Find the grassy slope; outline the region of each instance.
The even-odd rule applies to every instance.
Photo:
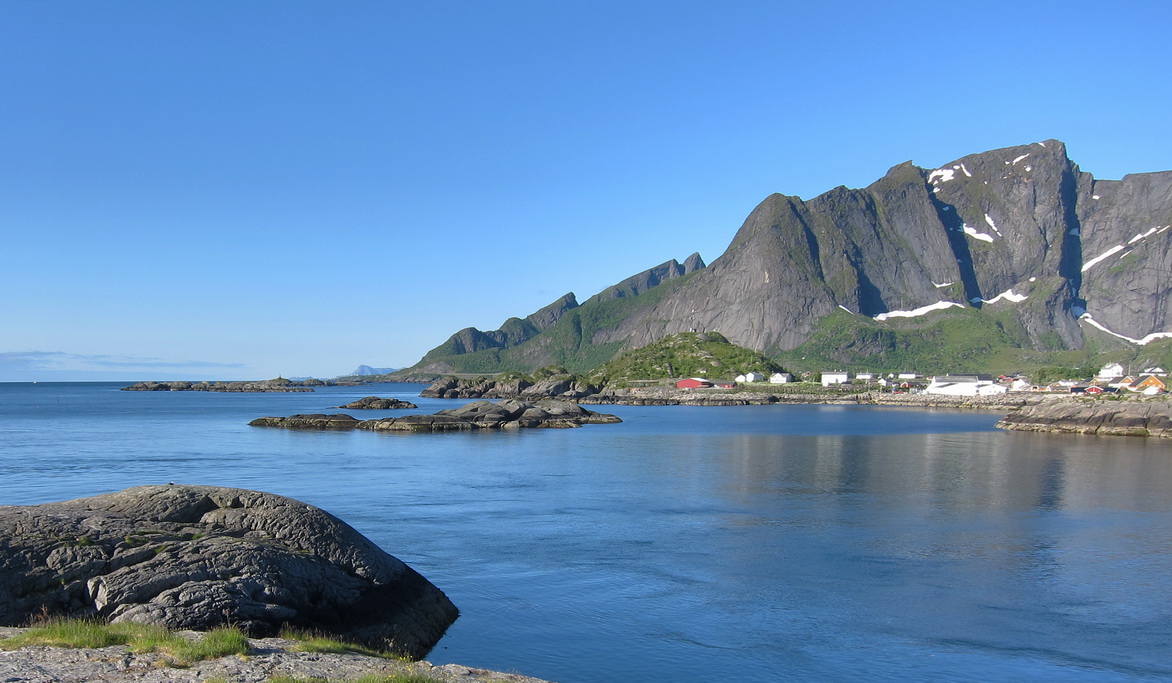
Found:
[[[717,333],[681,333],[666,337],[646,346],[623,353],[591,373],[591,380],[604,380],[609,384],[638,380],[697,376],[715,379],[732,379],[736,376],[750,372],[759,372],[768,375],[782,370],[781,366],[759,353],[733,344]]]

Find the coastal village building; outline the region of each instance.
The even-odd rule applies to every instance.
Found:
[[[1125,368],[1120,363],[1111,363],[1103,366],[1095,376],[1095,380],[1109,384],[1125,376]]]
[[[778,372],[770,376],[769,381],[772,384],[783,384],[793,382],[793,376],[791,373],[783,372]]]
[[[680,380],[676,383],[676,387],[685,389],[698,388],[710,388],[714,385],[710,381],[699,378],[689,378]]]
[[[750,372],[736,377],[734,381],[741,382],[762,382],[765,380],[765,376],[761,373],[755,372]]]
[[[1132,391],[1150,394],[1162,393],[1167,391],[1167,384],[1160,378],[1155,375],[1148,375],[1143,377],[1128,387]]]
[[[821,382],[822,386],[827,387],[832,385],[845,383],[849,381],[849,373],[838,371],[833,372],[823,372],[821,376]]]
[[[925,394],[964,396],[988,396],[1006,393],[1008,387],[995,382],[991,376],[985,375],[946,375],[934,377],[924,390]]]

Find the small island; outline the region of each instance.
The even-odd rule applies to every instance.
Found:
[[[301,381],[294,381],[281,377],[268,380],[256,381],[205,381],[201,382],[179,381],[144,381],[122,388],[122,391],[192,391],[215,392],[246,393],[312,392],[314,386],[329,386],[333,383],[324,380],[312,379]]]
[[[337,407],[341,409],[370,410],[409,409],[415,409],[419,407],[411,402],[392,398],[382,398],[375,396],[368,396]]]
[[[570,401],[547,399],[532,402],[509,399],[495,403],[488,401],[476,401],[457,408],[444,410],[429,415],[423,414],[360,420],[345,414],[303,414],[286,417],[264,417],[253,420],[248,425],[255,426],[308,430],[338,430],[363,429],[372,431],[415,432],[467,431],[477,429],[576,428],[586,424],[609,424],[622,422],[617,416],[590,411]]]

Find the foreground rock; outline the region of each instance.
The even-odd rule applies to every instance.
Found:
[[[386,553],[342,521],[317,508],[273,494],[221,487],[169,485],[138,487],[90,498],[31,506],[0,506],[0,625],[20,626],[39,616],[77,616],[162,625],[172,629],[206,630],[229,622],[253,636],[275,635],[286,625],[329,633],[346,640],[416,658],[426,655],[459,613],[440,590],[405,564]]]
[[[1144,399],[1078,399],[1063,401],[1052,401],[1015,410],[998,422],[997,427],[1012,430],[1103,435],[1146,436],[1172,438],[1172,403],[1166,398]]]
[[[375,396],[368,396],[337,407],[343,409],[368,409],[375,410],[398,409],[416,409],[418,406],[408,401],[390,398],[382,398]]]
[[[218,679],[240,683],[264,683],[280,677],[304,680],[353,680],[365,677],[381,679],[396,675],[412,675],[439,682],[545,683],[540,680],[515,674],[491,671],[452,664],[435,666],[427,662],[409,662],[352,654],[297,652],[297,642],[281,638],[265,638],[250,641],[251,650],[247,657],[232,656],[198,662],[183,668],[168,667],[166,655],[156,653],[134,653],[123,645],[94,649],[71,649],[51,647],[28,647],[13,651],[0,651],[0,680],[9,683],[25,683],[109,681],[145,683],[178,682],[192,683]],[[0,629],[0,638],[19,633],[22,629]]]
[[[570,401],[547,399],[531,402],[510,399],[499,402],[477,401],[454,409],[442,410],[432,415],[412,415],[361,420],[342,414],[333,415],[319,414],[297,415],[286,417],[262,417],[249,422],[251,426],[277,427],[291,429],[308,429],[331,430],[356,428],[377,431],[433,432],[484,429],[547,428],[575,428],[587,424],[606,424],[622,422],[617,416],[590,411]]]

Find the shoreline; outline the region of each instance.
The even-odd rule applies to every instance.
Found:
[[[1050,401],[1069,400],[1070,396],[1059,394],[1031,394],[1017,393],[992,396],[959,396],[916,394],[895,394],[875,391],[855,393],[827,392],[794,393],[746,390],[734,391],[720,391],[651,387],[639,388],[607,389],[575,400],[584,404],[725,406],[791,404],[848,405],[887,405],[909,407],[932,407],[995,410],[1009,410]]]
[[[535,385],[512,381],[476,380],[469,381],[451,378],[437,382],[420,393],[424,397],[454,399],[529,399],[553,398],[589,405],[676,406],[819,405],[887,406],[909,408],[994,411],[1003,414],[996,427],[1007,430],[1078,434],[1172,438],[1172,401],[1165,395],[1090,396],[1048,392],[1009,392],[986,396],[960,396],[922,393],[891,393],[879,391],[848,391],[811,387],[787,391],[771,387],[741,387],[731,390],[710,388],[694,389],[660,386],[645,387],[599,388],[573,380],[547,380]]]
[[[177,665],[165,654],[158,652],[135,652],[123,645],[94,648],[28,646],[13,650],[0,650],[0,680],[12,683],[77,683],[94,680],[143,683],[167,682],[192,683],[218,679],[235,683],[266,683],[275,677],[317,680],[347,681],[366,677],[415,676],[438,683],[474,682],[495,683],[550,683],[543,679],[455,664],[434,665],[425,660],[409,661],[352,653],[304,652],[296,650],[297,641],[283,638],[249,639],[250,650],[247,656],[234,655],[198,661],[188,665]],[[15,627],[0,627],[0,640],[22,633],[28,629]],[[179,634],[196,639],[203,633],[186,631]]]

